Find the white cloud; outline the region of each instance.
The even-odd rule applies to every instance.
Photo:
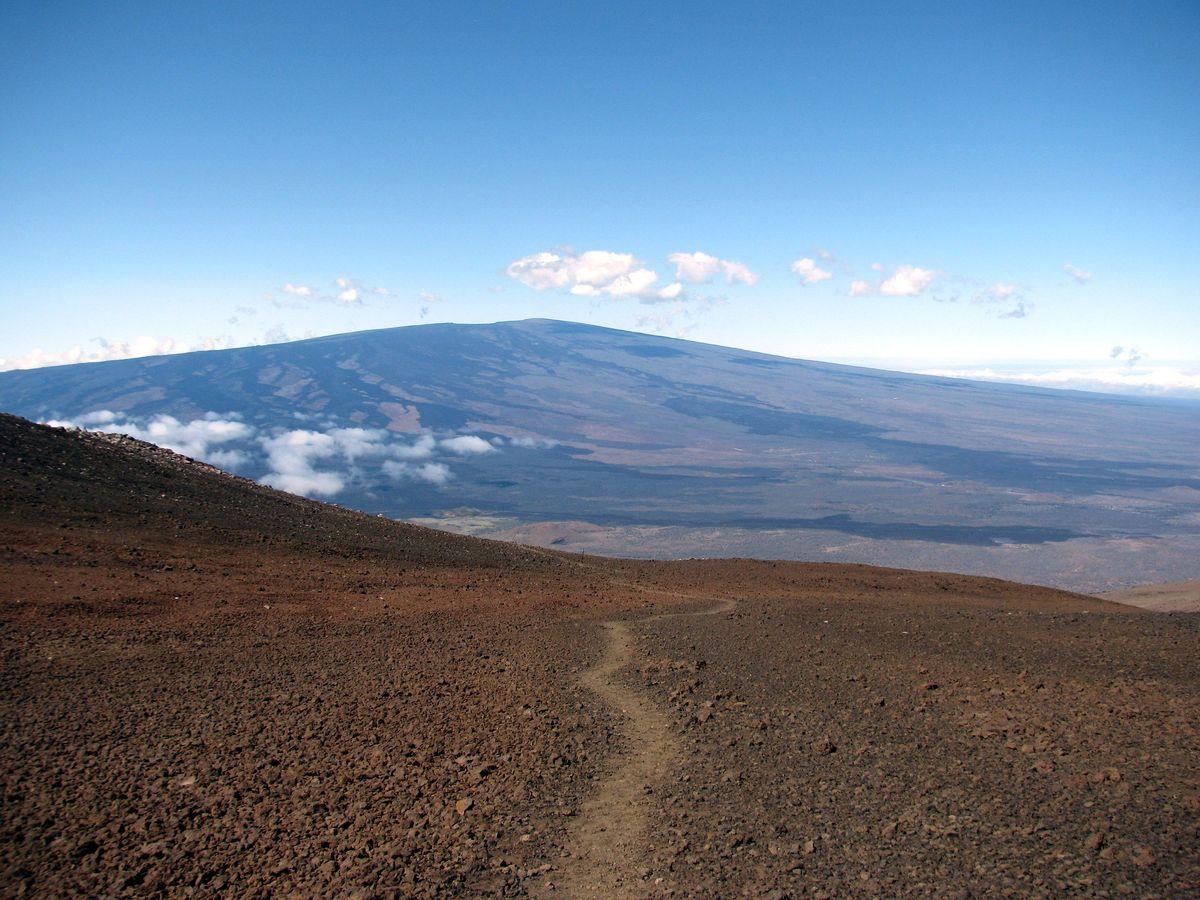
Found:
[[[812,284],[827,280],[833,277],[830,272],[820,268],[812,258],[804,258],[793,261],[791,270],[803,284]]]
[[[214,413],[209,413],[203,418],[183,423],[173,416],[163,415],[154,418],[143,428],[131,422],[109,421],[96,429],[112,433],[121,433],[156,444],[187,456],[211,462],[213,448],[222,444],[248,439],[254,434],[254,428],[242,422],[221,418]]]
[[[432,435],[427,433],[419,436],[413,443],[396,445],[392,447],[390,455],[396,458],[408,460],[426,459],[432,455],[438,443]]]
[[[1065,272],[1077,282],[1081,284],[1086,284],[1092,280],[1094,274],[1090,271],[1084,270],[1070,263],[1064,263],[1062,267],[1063,271]]]
[[[997,282],[992,288],[988,289],[988,293],[994,298],[998,300],[1002,300],[1007,299],[1013,295],[1017,290],[1017,285]]]
[[[435,484],[443,484],[452,477],[450,469],[445,464],[439,463],[426,463],[416,467],[416,480],[420,480]]]
[[[622,277],[640,269],[640,264],[632,255],[605,251],[591,250],[578,255],[543,252],[533,254],[514,261],[506,269],[507,275],[534,289],[589,287],[599,289]]]
[[[344,277],[336,278],[336,284],[339,290],[334,296],[334,301],[341,305],[357,305],[361,303],[361,287],[357,280]],[[374,294],[382,290],[383,295],[387,293],[387,288],[382,289],[371,289]]]
[[[880,293],[889,296],[915,296],[921,294],[939,274],[934,270],[929,270],[907,265],[901,265],[880,285]]]
[[[128,340],[114,341],[101,338],[93,338],[94,347],[75,346],[65,351],[49,353],[37,348],[21,357],[0,358],[0,371],[97,362],[157,356],[285,342],[315,336],[310,329],[300,335],[289,335],[279,323],[265,330],[261,338],[255,338],[245,341],[237,341],[230,335],[186,340],[168,337],[160,338],[141,336]]]
[[[260,440],[270,471],[261,481],[277,488],[311,496],[332,496],[344,490],[347,484],[366,477],[371,467],[366,463],[377,459],[380,471],[394,480],[410,480],[439,485],[453,477],[449,465],[431,458],[440,451],[460,456],[478,455],[498,452],[494,445],[478,435],[458,435],[440,439],[429,433],[420,434],[413,442],[405,442],[386,430],[380,429],[335,427],[324,431],[300,429],[283,432]]]
[[[1035,370],[1004,370],[991,367],[971,368],[938,368],[922,370],[919,374],[1033,385],[1046,387],[1138,395],[1188,397],[1200,399],[1200,366],[1183,367],[1173,366],[1139,366],[1123,365],[1119,367],[1065,366],[1053,369]]]
[[[229,471],[234,471],[245,466],[250,460],[250,454],[243,450],[231,449],[215,449],[207,452],[205,461],[216,467]]]
[[[79,424],[84,426],[108,423],[113,421],[117,418],[117,414],[110,410],[104,409],[88,412],[76,418]]]
[[[856,280],[851,283],[849,291],[849,295],[853,297],[869,295],[872,289],[869,283],[864,280]]]
[[[357,465],[366,460],[381,459],[381,469],[391,477],[398,477],[397,473],[404,472],[405,477],[442,484],[449,476],[449,469],[440,463],[415,465],[408,461],[426,459],[432,455],[438,443],[432,435],[424,434],[411,443],[400,442],[388,431],[381,429],[351,428],[332,428],[322,432],[302,429],[288,431],[263,439],[261,445],[266,455],[269,473],[260,480],[264,483],[290,492],[313,496],[332,496],[342,491],[350,478],[359,476]],[[335,461],[348,470],[343,472],[317,468],[319,464],[331,464]],[[494,448],[476,436],[461,436],[483,443],[491,452]]]
[[[384,429],[367,429],[359,427],[333,428],[324,433],[335,442],[338,452],[351,462],[363,457],[379,456],[388,453],[391,434]]]
[[[387,460],[382,465],[382,469],[387,475],[395,480],[414,480],[439,485],[445,484],[452,476],[449,467],[441,463],[427,463],[416,465],[410,463]]]
[[[344,276],[334,278],[332,290],[325,290],[308,285],[287,283],[279,289],[283,293],[300,299],[296,301],[279,300],[268,294],[263,296],[273,305],[283,308],[304,308],[308,303],[299,301],[313,301],[326,302],[345,307],[360,307],[364,305],[364,295],[384,297],[393,297],[393,292],[386,287],[365,285],[361,279]]]
[[[339,474],[335,472],[308,470],[297,472],[272,472],[260,479],[261,483],[285,492],[308,497],[333,497],[345,488],[345,479]]]
[[[558,446],[559,442],[553,439],[530,436],[516,436],[508,439],[508,443],[513,446],[528,449],[549,449]]]
[[[631,254],[600,250],[590,250],[580,254],[569,251],[536,253],[514,261],[505,269],[508,276],[536,290],[563,289],[574,295],[591,297],[606,296],[617,298],[632,297],[651,301],[677,298],[683,287],[677,283],[657,288],[658,274],[647,268]]]
[[[47,423],[60,427],[86,428],[107,433],[124,434],[224,468],[235,468],[248,460],[241,451],[224,448],[223,445],[249,440],[256,433],[254,428],[232,417],[210,412],[200,418],[184,422],[170,415],[158,415],[144,423],[123,419],[109,410],[96,410],[82,414],[69,421],[53,420]]]
[[[269,473],[259,480],[265,484],[288,492],[309,496],[332,496],[344,489],[344,479],[335,472],[318,472],[315,467],[318,461],[330,458],[337,453],[337,442],[327,434],[302,429],[289,431],[261,440],[261,446],[266,454]]]
[[[435,458],[439,454],[461,457],[491,454],[508,445],[534,449],[555,446],[553,441],[533,437],[489,440],[474,434],[451,435],[440,439],[428,431],[408,440],[380,428],[336,427],[330,420],[296,413],[299,420],[319,423],[318,427],[282,430],[267,434],[241,420],[236,414],[208,413],[186,422],[169,415],[158,415],[146,420],[132,420],[110,410],[98,409],[65,419],[51,420],[44,424],[70,428],[89,427],[98,431],[126,434],[226,469],[267,469],[260,482],[284,491],[312,497],[330,498],[344,491],[349,484],[364,481],[369,485],[373,469],[395,479],[442,485],[454,476],[447,464]]]
[[[0,371],[35,368],[183,353],[201,350],[221,349],[236,346],[231,336],[216,338],[201,338],[194,341],[186,341],[170,337],[162,338],[140,336],[126,341],[112,341],[102,338],[93,338],[94,347],[73,346],[69,350],[48,353],[38,347],[21,357],[0,357]]]
[[[451,452],[461,456],[485,454],[495,452],[495,447],[487,441],[477,435],[461,435],[441,440],[440,446]]]
[[[217,414],[209,412],[201,419],[182,422],[171,416],[161,415],[152,420],[145,429],[124,432],[194,458],[205,459],[211,446],[248,439],[254,434],[255,428],[237,420],[222,418]],[[102,426],[102,430],[116,429],[120,423],[110,422]]]
[[[576,284],[569,290],[573,294],[583,296],[593,296],[605,294],[615,297],[631,297],[654,296],[653,287],[659,276],[652,270],[640,268],[618,276],[599,287],[589,283]]]
[[[693,253],[678,252],[670,255],[667,260],[675,265],[677,282],[686,282],[695,284],[706,283],[716,276],[723,276],[726,282],[730,284],[739,283],[751,286],[757,283],[760,276],[752,271],[743,263],[737,261],[725,260],[698,251]]]

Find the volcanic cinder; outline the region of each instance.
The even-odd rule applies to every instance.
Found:
[[[1016,895],[1181,896],[1199,891],[1200,615],[1150,613],[1078,594],[976,577],[843,565],[740,560],[635,561],[583,556],[444,533],[286,495],[130,438],[66,431],[0,415],[0,522],[4,825],[0,839],[0,893],[55,895],[179,894],[674,896]]]

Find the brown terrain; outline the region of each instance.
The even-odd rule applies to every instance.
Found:
[[[1200,612],[1200,580],[1147,585],[1101,594],[1103,599],[1161,612]]]
[[[1157,614],[1080,595],[981,578],[843,565],[719,560],[640,562],[570,555],[440,533],[282,494],[129,438],[67,432],[0,415],[0,638],[3,654],[3,824],[0,833],[0,894],[88,894],[691,896],[997,895],[1182,896],[1200,892],[1200,615]]]

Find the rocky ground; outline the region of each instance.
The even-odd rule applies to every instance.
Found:
[[[1200,891],[1200,676],[1196,661],[1200,616],[1143,614],[1089,598],[990,580],[856,567],[730,561],[643,563],[568,556],[430,532],[279,494],[133,441],[75,435],[0,416],[0,780],[0,894],[61,894],[628,895],[1062,894],[1176,896]]]
[[[1176,896],[1200,889],[1200,770],[1195,617],[1138,616],[1100,612],[1014,610],[957,596],[934,603],[899,604],[863,586],[835,600],[750,600],[710,620],[663,619],[643,626],[641,682],[670,712],[683,749],[682,778],[665,792],[656,868],[687,895],[742,894],[884,895],[933,894]]]

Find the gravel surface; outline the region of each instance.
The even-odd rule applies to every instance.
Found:
[[[734,894],[838,895],[871,894],[1170,896],[1200,890],[1200,674],[1197,670],[1200,618],[1015,610],[950,593],[935,604],[868,595],[740,601],[735,612],[705,620],[664,619],[644,625],[642,678],[645,688],[672,710],[674,729],[687,749],[682,776],[663,799],[658,869],[689,895]]]
[[[636,562],[572,556],[443,534],[283,495],[132,440],[67,433],[0,415],[0,762],[0,894],[326,895],[781,896],[868,894],[1178,896],[1200,891],[1200,679],[1196,664],[1200,615],[1142,613],[1089,598],[992,580],[847,566],[729,561]]]

